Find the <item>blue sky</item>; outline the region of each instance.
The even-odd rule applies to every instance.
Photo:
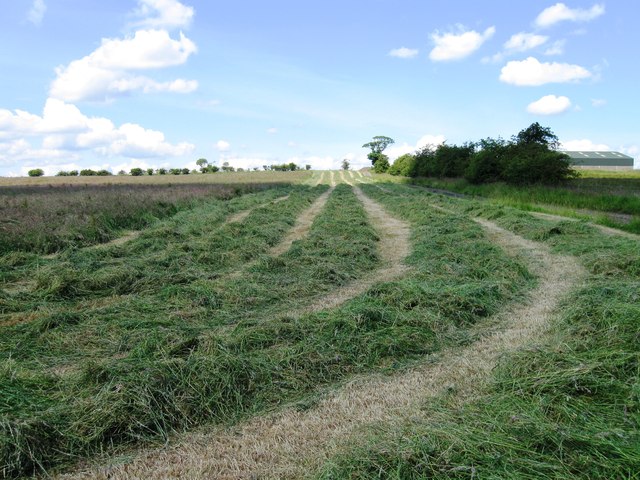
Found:
[[[218,165],[224,162],[243,168],[291,161],[316,168],[337,168],[344,157],[356,167],[367,165],[366,150],[360,147],[375,135],[388,135],[397,141],[388,151],[392,158],[430,143],[460,143],[490,136],[508,138],[535,121],[553,129],[568,150],[620,150],[634,157],[640,168],[640,127],[637,94],[640,3],[635,0],[556,2],[552,1],[390,0],[259,1],[241,0],[230,2],[159,0],[16,0],[2,3],[0,34],[0,175],[24,175],[30,168],[43,167],[48,174],[78,168],[129,169],[133,167],[190,166],[201,156]]]

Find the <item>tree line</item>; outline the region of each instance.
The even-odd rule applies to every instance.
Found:
[[[460,145],[449,145],[444,143],[436,147],[429,144],[413,154],[406,154],[398,157],[390,167],[387,158],[382,152],[393,140],[386,137],[374,137],[374,142],[379,139],[375,151],[369,143],[363,146],[373,149],[369,156],[372,161],[374,171],[410,177],[443,177],[464,178],[471,183],[478,184],[503,181],[510,184],[557,183],[575,176],[570,157],[559,151],[559,138],[549,129],[536,122],[521,131],[509,140],[489,137],[475,142],[467,142]]]
[[[236,168],[230,165],[229,162],[224,162],[221,167],[211,164],[204,158],[199,158],[196,163],[200,169],[178,168],[147,168],[145,169],[137,167],[133,168],[128,172],[120,170],[117,175],[129,175],[133,176],[154,175],[182,175],[203,173],[208,174],[219,172],[230,172],[259,171],[260,167],[253,167],[252,169]],[[99,170],[87,169],[78,170],[60,171],[55,176],[110,176],[114,174],[111,171],[104,169]],[[294,162],[279,164],[265,165],[261,166],[264,171],[297,171],[303,169]],[[40,168],[36,168],[28,171],[29,177],[39,177],[44,175],[44,170]],[[311,165],[307,164],[304,169],[311,170]]]

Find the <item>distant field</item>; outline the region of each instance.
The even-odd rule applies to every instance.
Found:
[[[266,171],[251,172],[218,172],[214,174],[206,174],[134,176],[128,175],[96,176],[81,176],[71,177],[65,176],[59,177],[55,176],[39,177],[0,177],[0,186],[27,185],[36,185],[85,184],[89,185],[112,184],[153,184],[214,183],[214,184],[237,183],[285,182],[290,183],[301,183],[319,172],[304,171],[290,172]]]
[[[14,206],[45,229],[48,203],[60,207],[69,232],[92,225],[70,211],[92,209],[89,198],[99,198],[100,212],[125,196],[127,212],[150,212],[163,198],[171,212],[151,215],[136,233],[114,241],[82,244],[73,236],[61,236],[53,255],[39,244],[6,243],[0,261],[0,477],[71,472],[69,478],[309,478],[486,478],[502,471],[507,478],[631,478],[640,468],[640,414],[637,333],[640,251],[637,238],[599,230],[586,222],[540,218],[495,202],[451,198],[355,172],[232,174],[225,178],[264,178],[263,183],[6,186],[23,194]],[[68,202],[36,201],[40,193],[73,191]]]

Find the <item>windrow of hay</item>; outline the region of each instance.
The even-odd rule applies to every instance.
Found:
[[[510,252],[527,258],[531,268],[539,277],[539,284],[525,303],[502,311],[496,318],[501,328],[468,346],[445,351],[430,358],[428,362],[398,375],[362,377],[352,381],[311,408],[303,411],[291,409],[272,415],[256,418],[236,427],[185,436],[178,444],[159,450],[145,452],[126,464],[97,469],[64,478],[141,479],[161,478],[226,479],[270,478],[279,479],[304,477],[349,443],[358,442],[358,431],[380,422],[397,422],[424,415],[421,407],[426,400],[447,392],[460,403],[472,400],[491,376],[491,372],[500,356],[536,342],[546,332],[550,320],[559,303],[582,278],[583,270],[573,258],[551,254],[547,248],[505,231],[489,221],[480,220],[491,238]]]
[[[294,241],[301,239],[307,235],[315,219],[325,206],[328,199],[333,191],[333,186],[317,198],[310,207],[299,215],[294,226],[281,241],[270,250],[269,255],[278,256],[289,250]]]

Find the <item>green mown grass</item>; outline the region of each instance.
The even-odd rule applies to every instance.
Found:
[[[398,209],[412,225],[414,251],[408,261],[414,270],[401,281],[382,283],[338,308],[315,313],[293,314],[324,294],[372,271],[380,262],[376,249],[376,236],[352,190],[345,185],[337,187],[306,238],[294,243],[290,251],[277,258],[266,255],[306,205],[327,187],[293,190],[288,200],[257,209],[240,224],[220,225],[228,209],[216,201],[177,215],[124,245],[97,249],[70,250],[42,265],[27,262],[22,273],[26,277],[32,268],[40,279],[34,291],[2,293],[0,322],[24,316],[22,324],[0,326],[0,390],[6,393],[0,406],[0,462],[5,476],[19,476],[63,465],[93,454],[143,441],[163,439],[173,432],[208,422],[229,423],[291,401],[307,402],[316,390],[373,369],[395,370],[427,353],[472,340],[471,328],[534,283],[526,269],[487,241],[479,228],[461,215],[452,218],[428,208],[425,203],[399,200]]]
[[[411,183],[419,185],[448,190],[472,196],[483,197],[496,203],[524,210],[540,211],[593,219],[598,223],[634,233],[640,233],[640,177],[628,177],[596,178],[590,177],[573,179],[560,186],[539,186],[517,187],[499,183],[483,185],[474,185],[462,180],[412,179]],[[623,220],[616,217],[615,214],[627,215],[632,217]]]
[[[348,449],[326,464],[317,477],[327,479],[347,478],[360,479],[380,478],[399,479],[437,478],[637,478],[640,471],[640,242],[624,238],[605,236],[587,224],[541,220],[508,207],[498,207],[474,202],[431,198],[468,215],[485,217],[526,238],[547,243],[555,252],[577,256],[589,272],[586,282],[563,303],[549,336],[535,348],[509,355],[500,362],[489,388],[476,400],[461,408],[452,407],[446,396],[425,406],[425,418],[401,425],[382,425],[357,447]],[[390,187],[409,196],[421,195],[400,187]]]

